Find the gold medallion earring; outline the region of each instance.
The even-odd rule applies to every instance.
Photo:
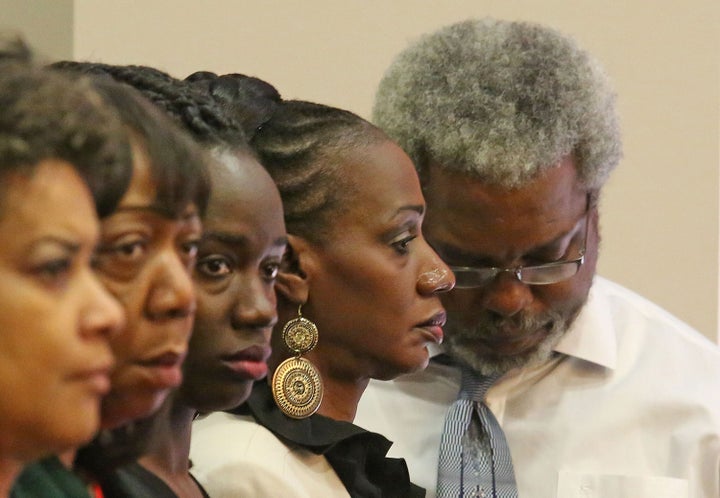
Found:
[[[290,320],[283,326],[282,335],[284,343],[295,356],[284,361],[278,366],[273,375],[272,382],[272,392],[274,400],[282,412],[290,417],[298,419],[307,418],[317,411],[322,400],[323,394],[323,387],[320,375],[316,367],[309,361],[300,356],[310,351],[317,345],[319,335],[317,326],[311,321],[302,316],[302,305],[298,306],[298,317]]]

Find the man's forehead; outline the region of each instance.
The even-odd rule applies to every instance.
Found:
[[[571,158],[566,158],[555,166],[547,169],[533,180],[521,187],[511,188],[492,184],[466,173],[454,171],[436,163],[430,163],[424,179],[424,190],[430,213],[434,210],[444,210],[481,219],[488,223],[523,217],[536,217],[547,219],[584,212],[587,193],[578,180],[577,171]]]

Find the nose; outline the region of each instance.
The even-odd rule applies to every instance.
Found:
[[[176,318],[183,318],[193,313],[195,309],[195,295],[189,269],[180,254],[173,250],[167,250],[157,254],[151,271],[149,293],[146,303],[146,314],[153,319]]]
[[[109,337],[121,331],[125,323],[125,315],[123,309],[118,301],[111,296],[92,271],[88,269],[87,274],[87,280],[88,284],[86,287],[88,294],[88,300],[81,317],[81,331],[86,336],[91,336],[98,335]]]
[[[240,279],[239,287],[232,314],[232,324],[235,329],[249,328],[272,328],[278,321],[277,313],[276,296],[273,286],[258,277],[246,279]]]
[[[429,245],[425,243],[426,251],[426,263],[420,267],[423,269],[417,280],[417,286],[418,292],[422,295],[430,295],[451,290],[455,284],[455,278],[453,273]]]
[[[532,291],[528,285],[521,282],[513,272],[502,272],[496,276],[494,280],[487,285],[483,292],[482,304],[484,308],[503,317],[511,317],[525,308],[533,301],[533,296]]]

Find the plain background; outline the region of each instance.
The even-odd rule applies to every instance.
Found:
[[[465,18],[487,16],[544,23],[569,34],[603,63],[617,90],[625,148],[624,158],[605,188],[601,202],[601,250],[599,273],[619,282],[658,303],[711,338],[718,339],[718,154],[720,150],[720,3],[716,0],[598,1],[574,0],[445,0],[317,0],[293,1],[209,0],[0,0],[0,26],[21,29],[35,46],[50,59],[62,58],[153,65],[181,78],[194,71],[237,72],[258,76],[274,84],[286,98],[300,98],[343,107],[369,118],[375,87],[395,54],[421,34]]]

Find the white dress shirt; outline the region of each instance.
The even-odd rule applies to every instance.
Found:
[[[649,301],[612,282],[596,276],[587,304],[556,349],[556,357],[542,365],[510,372],[490,390],[486,401],[502,426],[510,446],[520,498],[665,498],[720,498],[720,349],[706,338]],[[389,454],[406,458],[412,481],[428,489],[428,498],[435,496],[438,453],[445,415],[458,393],[460,376],[456,368],[431,362],[427,370],[386,382],[372,380],[361,401],[355,423],[395,441]]]

